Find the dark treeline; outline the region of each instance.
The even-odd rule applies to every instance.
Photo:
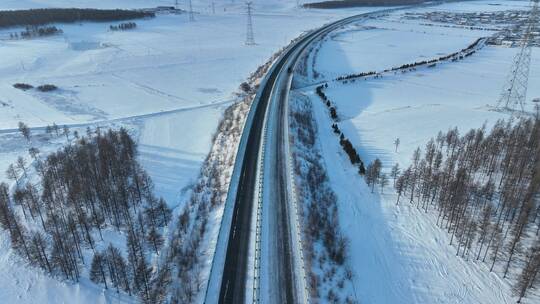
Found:
[[[510,276],[514,283],[516,295],[521,299],[529,290],[540,287],[540,235],[540,204],[538,199],[540,190],[540,123],[539,119],[524,119],[517,121],[498,121],[490,132],[486,132],[485,127],[471,130],[461,137],[457,129],[451,129],[445,134],[439,132],[438,136],[428,142],[423,152],[418,148],[414,153],[411,166],[400,175],[395,184],[398,196],[397,203],[405,199],[418,208],[427,211],[432,208],[437,216],[437,225],[451,234],[450,243],[456,247],[456,254],[467,259],[481,260],[487,264],[491,271],[500,271],[504,278]]]
[[[132,10],[122,10],[118,9],[112,10],[88,9],[66,8],[68,9],[58,8],[48,8],[44,9],[16,10],[0,11],[0,28],[7,27],[33,25],[41,25],[51,23],[70,23],[82,21],[96,21],[101,22],[127,20],[148,17],[154,17],[154,13]]]
[[[394,71],[400,71],[404,72],[407,70],[414,69],[418,67],[426,65],[429,67],[435,67],[437,63],[445,61],[450,60],[454,62],[463,59],[472,55],[475,53],[478,46],[485,38],[480,38],[465,48],[458,52],[455,52],[435,59],[427,60],[420,61],[412,63],[404,64],[398,67],[393,67],[393,68],[384,70],[383,73]],[[370,72],[357,73],[345,75],[336,78],[337,81],[343,81],[358,78],[367,77],[369,76],[382,77],[381,73],[378,73],[374,71],[368,71]]]
[[[425,26],[437,27],[448,28],[454,28],[465,29],[474,30],[493,31],[499,31],[496,29],[491,28],[476,26],[469,26],[455,25],[441,24],[425,23],[421,23],[418,25]]]
[[[55,85],[49,84],[43,84],[45,85],[40,85],[36,88],[40,91],[43,92],[49,92],[57,90],[59,88]]]
[[[423,3],[425,0],[336,0],[329,1],[325,1],[313,3],[307,3],[302,6],[305,8],[330,9],[349,8],[363,6],[386,6],[407,5]]]
[[[110,25],[110,30],[114,31],[125,30],[135,29],[137,26],[138,25],[134,22],[128,22],[126,23],[121,23],[118,25]]]
[[[31,263],[56,276],[75,281],[81,277],[81,265],[90,263],[84,259],[83,249],[92,250],[94,254],[90,271],[90,280],[140,297],[144,301],[149,300],[150,270],[146,257],[151,252],[159,253],[163,240],[159,232],[170,220],[171,212],[164,200],[154,197],[152,181],[136,160],[137,146],[124,128],[117,131],[110,130],[105,133],[88,131],[88,137],[80,137],[75,131],[71,136],[74,142],[41,160],[38,156],[38,152],[32,153],[37,173],[42,185],[36,186],[26,181],[29,168],[22,159],[7,169],[8,177],[17,183],[11,195],[6,184],[0,184],[0,225],[10,234],[13,247]],[[121,231],[127,236],[127,261],[119,250],[111,245],[104,251],[97,250],[98,242],[103,241],[103,230],[108,227]],[[70,142],[70,130],[65,127],[61,130],[52,128],[48,133],[63,136]],[[24,123],[19,127],[24,136]]]
[[[57,90],[59,88],[55,85],[49,84],[45,84],[43,85],[39,85],[36,89],[42,92],[49,92]],[[26,91],[34,88],[34,86],[26,83],[16,83],[12,86],[15,88]]]
[[[27,90],[31,90],[29,89],[35,88],[31,85],[26,83],[16,83],[12,85],[14,86],[13,87],[18,89],[26,91]]]
[[[331,119],[336,122],[331,126],[334,132],[338,136],[340,140],[340,144],[345,152],[348,156],[350,160],[353,165],[358,166],[359,174],[364,175],[366,171],[364,164],[356,150],[350,141],[343,133],[339,128],[337,123],[338,119],[337,111],[335,107],[329,99],[324,92],[324,88],[328,87],[327,83],[326,85],[321,85],[316,88],[316,93],[323,101],[328,108]]]
[[[10,33],[10,39],[20,39],[18,38],[28,39],[34,37],[38,37],[49,36],[63,33],[64,32],[60,29],[54,26],[39,27],[37,26],[27,26],[24,31],[22,31],[19,33]]]
[[[376,75],[378,73],[374,71],[369,71],[371,72],[364,72],[360,73],[352,74],[347,75],[336,78],[336,80],[340,81],[343,80],[348,80],[348,79],[364,77]]]

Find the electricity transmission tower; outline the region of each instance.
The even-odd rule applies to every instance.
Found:
[[[247,8],[247,29],[246,40],[245,44],[248,45],[255,45],[252,17],[252,2],[250,1],[246,2]]]
[[[508,110],[513,112],[517,110],[518,111],[524,112],[524,107],[526,100],[532,48],[531,48],[533,32],[538,21],[538,8],[539,0],[531,0],[532,6],[529,17],[525,24],[526,29],[520,42],[520,49],[514,58],[511,70],[498,102],[497,107],[499,109]]]
[[[189,21],[195,21],[193,9],[192,4],[192,0],[188,0],[189,4]]]

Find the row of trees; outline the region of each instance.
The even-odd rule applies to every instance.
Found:
[[[324,89],[328,87],[328,83],[324,85],[321,85],[316,88],[316,93],[322,100],[328,108],[330,117],[335,122],[331,126],[335,134],[339,136],[340,144],[354,166],[358,166],[359,174],[364,175],[366,171],[364,164],[356,150],[350,141],[339,128],[337,123],[338,119],[337,111],[335,107],[327,96],[324,92]]]
[[[465,58],[474,54],[479,46],[481,42],[485,40],[485,38],[479,38],[471,44],[458,52],[456,52],[437,58],[429,60],[425,60],[407,64],[404,64],[398,67],[394,67],[390,69],[386,69],[381,73],[373,71],[359,73],[355,73],[341,76],[335,79],[338,81],[345,81],[358,78],[362,78],[372,76],[376,78],[382,77],[382,73],[401,71],[413,70],[421,66],[435,67],[437,63],[442,62],[449,60],[454,62]]]
[[[121,23],[118,25],[110,25],[110,29],[111,31],[126,30],[135,29],[137,26],[138,25],[134,22],[128,22],[126,23]]]
[[[20,33],[20,37],[23,38],[29,38],[38,36],[38,37],[54,35],[63,33],[63,31],[55,26],[47,26],[43,27],[33,26],[27,26],[25,30]]]
[[[449,54],[432,60],[415,62],[410,64],[405,64],[399,67],[394,67],[389,71],[394,71],[412,68],[415,68],[419,66],[432,64],[444,61],[450,60],[454,61],[459,60],[474,54],[481,41],[485,40],[485,38],[479,38],[468,46],[460,51]]]
[[[58,88],[57,86],[50,84],[45,84],[43,85],[39,85],[36,89],[39,91],[44,92],[48,92],[57,90]],[[16,83],[12,86],[15,88],[25,91],[30,90],[34,88],[34,86],[26,83]]]
[[[155,17],[154,13],[135,10],[122,10],[118,9],[112,10],[90,9],[66,8],[45,8],[41,9],[19,10],[12,10],[0,11],[0,28],[4,27],[41,25],[51,23],[70,23],[84,21],[96,21],[101,22],[126,20],[149,17]]]
[[[427,211],[434,209],[437,215],[437,225],[451,234],[450,243],[456,245],[456,255],[470,259],[480,260],[488,264],[490,271],[500,270],[504,278],[509,277],[514,280],[516,293],[520,300],[525,296],[528,290],[540,287],[540,255],[538,251],[540,244],[540,119],[524,119],[517,121],[497,121],[490,133],[484,128],[474,129],[461,136],[456,128],[450,130],[445,134],[441,132],[428,142],[423,152],[419,148],[414,152],[411,165],[395,180],[395,186],[398,196],[396,204],[404,197],[418,208]]]
[[[24,39],[28,39],[34,37],[50,36],[51,35],[60,34],[64,32],[60,29],[54,26],[39,27],[37,26],[27,26],[24,31],[19,32],[21,33],[14,32],[16,33],[10,33],[10,39],[17,39],[21,38]]]
[[[150,297],[150,270],[146,257],[152,252],[159,254],[163,241],[160,231],[171,220],[171,211],[163,199],[158,199],[153,193],[153,182],[137,161],[137,149],[136,144],[125,129],[104,132],[87,130],[87,136],[75,136],[76,140],[70,143],[68,127],[63,132],[69,144],[62,149],[41,159],[38,151],[33,153],[35,170],[40,180],[40,185],[31,184],[29,176],[31,168],[20,157],[16,165],[9,166],[7,176],[15,182],[15,188],[10,192],[6,184],[0,184],[0,225],[10,233],[13,248],[27,259],[31,264],[39,267],[52,274],[76,281],[81,277],[81,265],[86,264],[84,250],[91,250],[94,254],[90,276],[93,281],[140,296],[144,301]],[[103,230],[109,227],[127,234],[127,263],[120,251],[112,245],[101,253],[98,248],[103,239]],[[20,123],[21,132],[28,140],[31,135],[27,126]],[[51,132],[58,132],[58,128],[51,127]]]

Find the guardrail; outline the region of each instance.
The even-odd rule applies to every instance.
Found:
[[[246,147],[250,132],[243,132],[235,159],[235,163],[229,186],[219,230],[216,245],[214,252],[208,281],[205,292],[205,303],[218,303],[226,256],[227,247],[232,221],[235,200],[237,195],[241,171],[245,156]],[[296,55],[294,62],[296,63],[298,57],[311,42],[317,38],[320,34],[328,31],[328,28],[334,28],[357,18],[371,13],[349,17],[344,19],[327,25],[321,29],[311,31],[307,33],[298,41],[292,44],[282,51],[282,53],[274,62],[272,66],[260,84],[260,88],[264,88],[275,71],[277,67],[276,63],[292,55]],[[263,89],[259,89],[253,101],[244,125],[243,130],[251,130],[255,115],[256,110],[260,103]],[[300,48],[300,52],[295,54],[290,54],[291,49],[299,45],[301,43],[305,44]],[[257,262],[258,268],[261,262]],[[261,289],[257,286],[257,292]]]
[[[260,303],[260,267],[261,247],[262,219],[263,197],[264,186],[263,188],[264,177],[263,179],[264,172],[263,170],[259,170],[257,178],[257,182],[258,186],[256,217],[255,230],[255,236],[254,263],[253,294],[252,303]],[[265,114],[265,120],[264,124],[265,126],[263,131],[264,137],[261,143],[261,150],[259,161],[259,168],[263,168],[265,159],[265,150],[267,139],[267,125],[266,123],[267,117]]]
[[[234,208],[235,199],[236,199],[242,166],[244,162],[246,147],[250,132],[242,132],[242,135],[235,159],[235,164],[233,168],[233,174],[230,181],[223,213],[220,224],[216,246],[214,252],[208,281],[205,293],[205,303],[218,303],[222,278],[226,255],[227,247]],[[263,90],[259,90],[254,98],[242,130],[250,130],[253,123],[256,110],[259,105],[261,96]],[[269,77],[275,70],[274,63],[260,84],[261,89],[265,86],[268,81]],[[276,61],[281,59],[280,55]],[[221,271],[216,271],[217,268]]]
[[[297,259],[297,271],[300,271],[301,288],[303,289],[303,297],[304,303],[309,304],[309,288],[307,283],[307,279],[305,267],[301,227],[300,223],[300,219],[297,193],[295,185],[294,171],[292,170],[293,166],[293,158],[290,149],[289,124],[289,115],[290,113],[288,103],[288,93],[286,98],[287,102],[286,107],[287,110],[284,118],[285,122],[285,153],[288,160],[287,164],[288,182],[289,189],[291,190],[290,195],[292,205],[294,210],[294,214],[292,220],[294,228],[294,233],[296,240],[294,248],[295,248]],[[291,76],[290,82],[292,82],[292,78]]]
[[[226,199],[213,257],[208,281],[205,292],[205,303],[218,303],[222,278],[226,255],[226,251],[232,222],[232,215],[237,194],[241,170],[245,157],[246,147],[250,132],[243,132],[235,159],[235,163],[228,190],[228,194]],[[264,88],[276,69],[276,63],[293,55],[293,68],[299,57],[312,42],[323,35],[357,19],[364,17],[374,16],[401,9],[403,8],[393,8],[356,15],[328,24],[319,29],[308,32],[299,40],[293,43],[281,52],[282,53],[274,62],[261,83],[259,88]],[[244,124],[243,130],[251,130],[256,110],[260,103],[261,95],[264,90],[260,89],[257,93],[253,101],[246,120]],[[298,231],[299,223],[297,200],[294,198],[294,204],[297,230],[298,244],[302,245],[300,232]],[[303,254],[301,254],[302,266],[304,282],[305,297],[308,298],[305,271],[303,263]],[[257,239],[259,243],[255,248],[258,249],[258,258],[260,258],[260,221],[255,228],[259,235]],[[257,282],[260,282],[260,261],[256,261],[254,266],[257,267]],[[254,295],[257,294],[256,298],[258,303],[260,295],[260,286],[257,285],[254,289]],[[301,44],[303,44],[297,53],[289,54],[292,48],[296,47]],[[257,196],[260,203],[262,199],[262,184],[261,189]],[[259,222],[262,209],[257,209],[257,220]],[[266,123],[264,133],[266,137]],[[293,190],[295,197],[297,193]],[[262,204],[258,203],[258,208]]]

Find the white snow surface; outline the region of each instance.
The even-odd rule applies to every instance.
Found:
[[[140,161],[155,182],[157,195],[164,197],[172,208],[180,208],[187,189],[197,178],[201,165],[210,149],[212,138],[224,109],[235,100],[238,86],[276,51],[303,32],[340,18],[376,9],[372,8],[337,11],[298,10],[292,0],[255,1],[253,21],[257,46],[244,46],[246,20],[244,4],[240,1],[216,1],[216,14],[211,14],[210,2],[194,0],[195,22],[189,22],[186,14],[174,15],[159,15],[154,19],[135,20],[138,26],[135,31],[113,32],[108,30],[110,23],[54,24],[64,31],[63,35],[26,40],[9,40],[9,34],[23,28],[0,29],[0,181],[8,181],[3,173],[20,155],[29,162],[28,145],[16,129],[19,121],[27,123],[32,129],[32,146],[39,148],[43,155],[55,151],[66,143],[63,139],[49,139],[40,128],[53,123],[66,125],[84,135],[86,127],[127,127],[138,140]],[[59,281],[26,264],[9,249],[9,237],[2,231],[0,237],[0,303],[129,303],[136,300],[111,290],[107,291],[87,280],[87,269],[83,269],[83,278],[79,284]],[[0,9],[20,9],[52,7],[133,8],[154,7],[158,5],[171,5],[172,1],[156,0],[16,0],[1,0]],[[17,82],[29,83],[35,86],[47,83],[56,84],[60,89],[50,93],[39,93],[34,90],[20,91],[11,86]],[[123,247],[124,235],[111,232],[110,239],[115,245]],[[183,9],[186,3],[180,0]]]
[[[339,140],[332,131],[328,111],[312,87],[303,89],[303,93],[310,94],[319,128],[321,147],[330,179],[339,198],[340,222],[350,241],[349,263],[355,272],[354,283],[357,299],[363,303],[514,303],[511,282],[502,278],[502,274],[497,272],[490,273],[488,265],[455,256],[455,248],[451,246],[446,232],[436,227],[434,217],[416,209],[404,200],[396,207],[396,195],[390,186],[372,193],[339,146]],[[472,128],[480,128],[485,122],[488,128],[498,119],[509,119],[509,114],[493,111],[517,49],[487,46],[462,61],[440,64],[431,69],[421,67],[416,71],[376,79],[358,80],[354,83],[331,82],[325,93],[336,106],[340,120],[339,127],[355,146],[363,161],[368,163],[379,157],[387,174],[396,162],[402,168],[407,167],[414,150],[419,146],[423,148],[427,141],[439,132],[457,126],[462,134]],[[361,26],[392,27],[391,31],[378,29],[353,32],[348,28],[335,38],[324,44],[318,55],[316,69],[334,76],[354,72],[379,71],[400,64],[409,63],[418,58],[434,58],[460,50],[474,41],[482,33],[468,30],[453,30],[449,35],[439,35],[439,30],[408,23],[401,25],[395,22],[394,13],[385,20],[368,21]],[[524,1],[479,1],[465,4],[457,3],[436,7],[440,10],[484,11],[492,9],[512,9],[524,6]],[[529,83],[528,106],[531,110],[530,99],[540,96],[540,87],[533,84],[540,83],[540,49],[534,49]],[[538,294],[523,299],[523,303],[539,303]],[[402,141],[396,153],[394,141],[397,137]],[[412,25],[417,29],[410,33]]]
[[[225,107],[229,105],[239,84],[274,52],[304,31],[343,17],[377,8],[341,10],[296,10],[294,0],[256,0],[254,19],[256,46],[244,47],[246,18],[242,1],[216,1],[216,15],[211,14],[210,1],[194,1],[196,23],[189,23],[186,15],[158,15],[155,19],[135,20],[139,28],[133,31],[109,32],[107,23],[57,24],[65,33],[61,36],[15,41],[8,41],[9,33],[22,30],[14,28],[0,30],[0,173],[20,155],[30,160],[25,141],[16,130],[19,120],[37,128],[53,123],[70,125],[82,134],[86,126],[127,127],[139,138],[140,160],[155,182],[157,194],[163,196],[172,207],[180,206],[184,188],[193,182],[210,147],[213,133]],[[429,218],[404,204],[398,208],[393,207],[394,194],[371,195],[345,159],[333,134],[324,127],[330,123],[318,99],[313,97],[329,174],[339,194],[342,226],[351,234],[351,263],[356,272],[354,284],[361,303],[510,303],[508,283],[489,273],[484,266],[461,261],[454,256],[444,233],[437,230]],[[515,49],[485,48],[478,54],[462,62],[402,76],[328,89],[328,95],[338,103],[338,112],[348,120],[342,125],[365,161],[380,157],[387,168],[396,161],[405,166],[413,150],[439,131],[457,125],[464,130],[505,115],[486,110],[499,93]],[[389,67],[420,58],[457,51],[482,34],[473,31],[453,32],[445,36],[430,31],[425,38],[417,26],[374,20],[372,25],[386,28],[368,32],[352,32],[338,36],[322,49],[319,69],[329,76]],[[7,233],[0,232],[0,303],[130,303],[133,299],[110,292],[84,279],[78,284],[58,281],[27,265],[10,251]],[[1,0],[0,9],[22,9],[48,7],[141,8],[172,4],[167,0]],[[493,0],[446,4],[433,9],[472,11],[522,9],[526,2]],[[11,86],[16,82],[25,82],[35,85],[50,83],[57,85],[61,90],[49,94],[16,90]],[[45,153],[57,150],[64,142],[47,140],[40,130],[34,130],[32,144]],[[539,83],[539,50],[534,51],[531,83]],[[393,153],[392,141],[399,136],[402,143],[399,153]],[[336,54],[346,55],[332,66]],[[121,245],[122,235],[110,235]],[[537,89],[530,88],[530,96],[539,96]],[[0,175],[0,181],[6,181],[5,174]],[[404,42],[407,38],[420,43]],[[368,50],[370,43],[377,48]]]

